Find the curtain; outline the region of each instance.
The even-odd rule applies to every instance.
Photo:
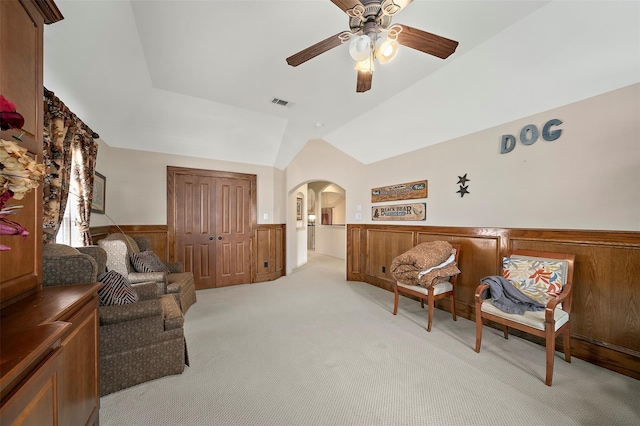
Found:
[[[74,114],[68,108],[54,93],[44,88],[44,118],[43,161],[47,170],[47,174],[44,179],[43,222],[43,243],[49,243],[54,242],[61,223],[63,219],[72,178],[79,193],[77,195],[80,201],[77,207],[79,223],[75,224],[79,227],[84,245],[92,245],[89,228],[93,187],[93,177],[98,146],[94,139],[99,137]]]
[[[76,225],[79,229],[83,245],[85,246],[92,245],[92,241],[89,228],[93,194],[94,174],[98,148],[98,144],[94,140],[93,135],[84,128],[76,135],[73,145],[73,160],[72,172],[78,192],[78,196],[79,202],[77,206],[77,215],[78,221]]]

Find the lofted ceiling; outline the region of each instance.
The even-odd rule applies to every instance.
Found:
[[[328,0],[269,1],[161,0],[55,0],[65,19],[45,28],[45,83],[110,146],[186,155],[285,168],[309,139],[322,139],[366,164],[640,81],[640,31],[637,2],[547,1],[413,1],[392,20],[459,41],[457,51],[445,61],[402,46],[393,62],[376,68],[371,91],[356,94],[356,70],[344,44],[294,68],[286,64],[285,58],[348,27],[348,16]],[[373,149],[367,142],[372,132],[390,138],[401,133],[401,121],[420,119],[420,115],[432,117],[421,141],[404,142],[402,136]],[[272,103],[273,97],[290,102],[285,107]],[[602,13],[602,7],[611,8],[611,16]]]

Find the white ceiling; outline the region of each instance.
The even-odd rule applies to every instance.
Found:
[[[348,27],[348,17],[328,0],[268,1],[101,0],[55,1],[66,19],[45,28],[45,84],[111,146],[218,159],[285,168],[308,140],[322,138],[365,164],[499,124],[640,81],[640,2],[569,1],[414,1],[392,20],[459,41],[458,50],[445,61],[402,46],[393,62],[376,68],[371,91],[356,94],[356,74],[346,46],[339,46],[295,68],[287,65],[285,58]],[[374,149],[367,143],[372,132],[392,139],[399,126],[384,125],[391,111],[394,121],[427,119],[424,138],[401,138]],[[292,103],[285,107],[272,104],[274,96]]]

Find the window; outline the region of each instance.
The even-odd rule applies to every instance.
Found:
[[[83,244],[78,224],[78,211],[79,197],[76,195],[79,193],[77,180],[75,178],[72,172],[72,177],[70,180],[70,188],[64,215],[56,236],[56,243],[64,244],[72,246],[82,246]]]

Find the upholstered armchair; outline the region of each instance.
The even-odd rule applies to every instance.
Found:
[[[100,392],[101,396],[141,383],[168,375],[183,373],[185,363],[188,363],[183,327],[184,317],[173,295],[159,295],[157,284],[153,282],[132,284],[138,296],[138,302],[128,304],[99,307],[100,369]],[[97,281],[99,275],[105,271],[107,255],[103,248],[96,246],[75,248],[60,244],[45,244],[43,248],[43,286],[65,285]]]
[[[82,247],[75,248],[64,244],[52,244],[43,245],[43,286],[50,286],[91,282],[96,282],[99,274],[105,272],[106,258],[106,252],[102,249],[96,246]]]
[[[107,253],[107,268],[118,272],[124,276],[132,283],[155,281],[161,294],[172,294],[176,299],[183,313],[186,313],[189,307],[196,302],[196,293],[192,272],[183,272],[181,263],[163,263],[169,272],[158,271],[154,272],[137,272],[131,260],[132,254],[137,254],[150,249],[150,240],[145,237],[131,237],[121,233],[113,233],[97,242]]]

